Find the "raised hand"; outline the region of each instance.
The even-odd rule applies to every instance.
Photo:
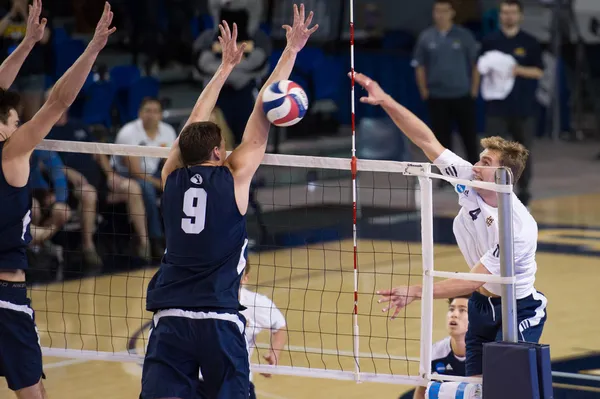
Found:
[[[39,42],[43,38],[47,21],[47,19],[45,18],[40,19],[42,8],[42,0],[34,0],[32,5],[27,6],[29,7],[27,20],[27,24],[25,40],[29,40],[35,43]]]
[[[382,312],[386,312],[394,307],[396,308],[391,318],[392,320],[395,319],[401,310],[418,298],[411,292],[411,287],[402,286],[389,290],[385,290],[377,291],[376,294],[381,296],[377,303],[389,303],[388,306],[383,309],[382,308]]]
[[[318,24],[308,30],[308,28],[313,19],[314,13],[311,11],[305,20],[305,8],[303,3],[298,7],[295,3],[294,8],[294,15],[293,26],[283,25],[283,27],[286,31],[287,47],[297,53],[305,46],[309,37],[319,28]]]
[[[107,43],[108,37],[116,31],[116,27],[110,28],[113,18],[113,13],[110,4],[106,1],[103,13],[97,25],[94,35],[88,47],[98,52],[104,48]]]
[[[219,27],[221,34],[218,39],[222,49],[222,64],[225,66],[229,66],[233,67],[240,63],[246,47],[245,42],[238,47],[237,42],[238,31],[236,22],[233,25],[233,34],[231,31],[226,21],[222,21]]]
[[[367,91],[368,95],[367,97],[361,97],[360,100],[363,103],[374,105],[380,105],[385,99],[387,95],[379,85],[377,82],[371,79],[365,75],[360,73],[355,73],[355,81]],[[351,73],[347,74],[350,78],[352,77]]]

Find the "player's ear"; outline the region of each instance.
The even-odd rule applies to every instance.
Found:
[[[220,161],[221,161],[221,159],[219,147],[215,146],[213,149],[213,156],[215,160]]]

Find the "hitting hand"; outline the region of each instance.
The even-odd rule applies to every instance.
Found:
[[[108,2],[106,2],[103,13],[98,23],[93,37],[88,47],[93,50],[99,52],[106,46],[109,36],[113,34],[116,30],[116,27],[110,28],[114,15]]]
[[[372,105],[380,105],[386,99],[387,95],[381,88],[378,83],[367,76],[361,73],[355,73],[355,81],[361,86],[368,92],[368,97],[360,97],[360,102]],[[351,73],[347,74],[350,78],[352,77]]]
[[[29,10],[27,18],[27,24],[25,40],[30,40],[35,43],[39,42],[43,38],[47,22],[47,19],[45,18],[40,19],[42,8],[42,0],[34,0],[32,5],[29,5]]]

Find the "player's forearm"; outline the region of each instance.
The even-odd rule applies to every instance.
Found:
[[[541,79],[544,73],[543,70],[537,67],[532,67],[516,66],[515,69],[515,75],[521,77],[529,79]]]
[[[433,295],[434,299],[444,299],[451,298],[459,296],[468,295],[474,292],[484,284],[483,282],[475,281],[452,279],[436,282],[433,287]]]
[[[259,99],[261,99],[264,92],[270,85],[276,82],[283,80],[288,80],[294,67],[297,55],[296,51],[286,47],[283,52],[276,66],[267,81],[263,86],[261,90],[259,95]],[[257,101],[255,107],[259,106],[259,102],[261,103],[259,107],[262,107],[262,101]]]
[[[30,53],[35,45],[34,41],[26,37],[18,46],[5,60],[0,66],[0,88],[7,90],[12,85],[22,66],[27,57]]]
[[[47,100],[48,103],[56,104],[60,107],[66,109],[72,105],[86,80],[95,62],[99,52],[89,47],[84,52],[77,60],[64,74],[56,83]]]
[[[274,332],[271,337],[271,349],[277,357],[279,360],[279,355],[281,351],[284,347],[286,342],[286,328],[284,327]]]
[[[391,96],[387,95],[385,99],[381,105],[396,125],[413,143],[419,147],[432,162],[440,156],[444,149],[428,126],[409,110],[394,100]]]
[[[202,92],[198,99],[186,124],[186,126],[190,123],[209,120],[211,114],[215,106],[221,90],[227,80],[233,69],[233,66],[230,66],[221,64],[212,78]]]

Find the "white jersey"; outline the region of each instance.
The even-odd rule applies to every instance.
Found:
[[[286,322],[282,313],[268,297],[251,291],[242,287],[240,293],[240,304],[247,308],[241,312],[247,321],[245,333],[248,347],[249,358],[251,357],[253,350],[256,346],[256,337],[263,329],[270,330],[272,333],[286,326]]]
[[[467,263],[471,269],[481,262],[492,275],[500,276],[498,213],[498,209],[490,206],[470,187],[462,185],[455,185],[455,189],[458,194],[461,208],[453,223],[453,231],[459,247]],[[534,287],[535,275],[537,268],[535,257],[537,247],[538,231],[537,222],[513,192],[514,258],[516,285],[516,298],[520,299],[529,296],[535,291]],[[472,167],[474,166],[447,149],[433,162],[444,175],[465,180],[472,180]],[[501,295],[501,284],[486,283],[483,288],[496,295]]]

